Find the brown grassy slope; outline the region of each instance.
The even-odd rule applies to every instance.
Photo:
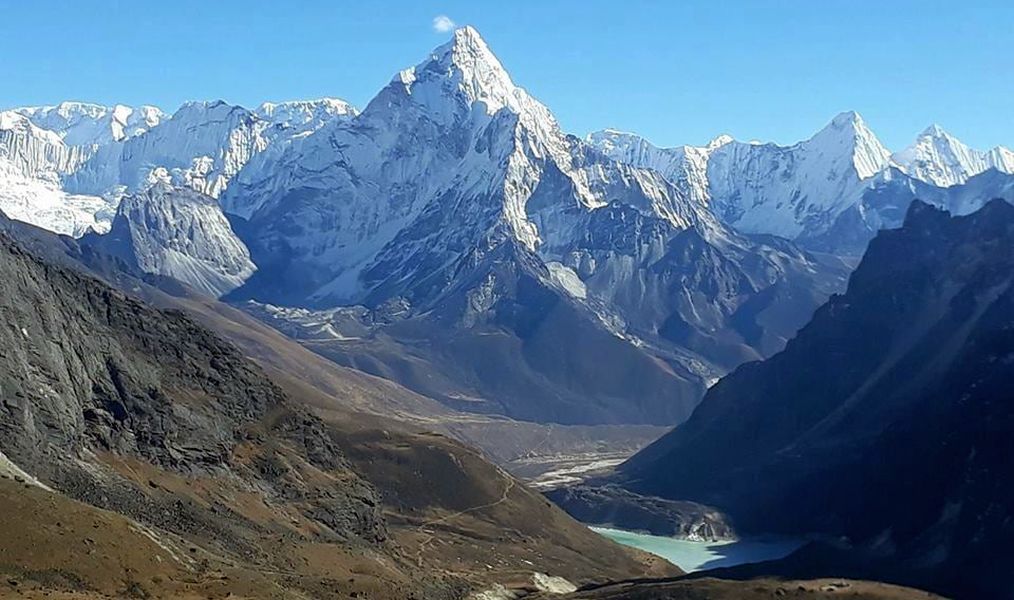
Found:
[[[305,598],[308,591],[315,597],[366,597],[378,599],[411,598],[411,582],[385,572],[386,582],[375,578],[379,567],[367,557],[343,553],[305,543],[282,541],[278,544],[300,567],[289,574],[279,571],[263,573],[245,566],[237,567],[181,539],[159,532],[147,531],[126,518],[8,479],[0,479],[0,514],[4,514],[4,535],[0,537],[0,597],[63,600],[93,600],[112,597],[121,598],[169,597],[182,599],[215,598]],[[700,579],[662,583],[620,584],[553,598],[597,600],[758,600],[776,598],[816,600],[910,600],[939,598],[924,592],[877,583],[831,580],[801,582],[762,580],[740,582]],[[440,568],[433,557],[449,558],[442,544],[423,549],[423,564]],[[400,500],[417,506],[429,501],[424,497],[405,496]],[[298,590],[292,586],[296,578],[315,580]],[[313,576],[313,572],[333,570],[331,578]],[[439,523],[423,529],[446,529]],[[519,586],[527,579],[522,572],[518,577]],[[500,581],[507,580],[500,571]]]
[[[232,555],[224,555],[205,540],[185,538],[143,526],[123,516],[10,480],[0,480],[0,511],[4,516],[3,534],[0,538],[0,597],[95,598],[262,598],[281,599],[369,597],[378,599],[429,598],[424,586],[384,557],[294,535],[262,533],[260,540],[263,549],[272,549],[276,559],[285,557],[287,565],[278,560],[271,565],[243,562]],[[233,498],[229,489],[209,481],[197,483],[187,499]],[[165,472],[146,470],[152,481],[170,491],[174,485],[192,486]]]
[[[371,430],[347,435],[343,449],[355,469],[380,490],[389,527],[395,539],[420,568],[450,572],[480,585],[528,580],[535,571],[558,575],[582,584],[621,578],[625,572],[660,573],[679,572],[674,566],[656,557],[611,544],[603,544],[603,538],[577,522],[537,493],[527,488],[509,474],[485,461],[477,452],[441,435],[388,433]]]
[[[186,506],[185,511],[215,526],[174,535],[64,497],[8,480],[0,480],[0,512],[5,518],[0,544],[0,575],[14,583],[0,589],[0,595],[92,598],[104,594],[123,597],[221,597],[228,593],[247,598],[346,597],[359,593],[375,599],[434,598],[435,593],[464,598],[468,591],[499,584],[525,589],[535,571],[548,572],[584,584],[625,577],[674,575],[677,571],[665,561],[627,550],[597,536],[460,444],[439,436],[362,430],[348,437],[351,464],[379,489],[391,539],[379,546],[349,545],[334,539],[312,515],[312,500],[335,476],[314,468],[282,445],[254,443],[239,446],[232,461],[238,470],[268,460],[308,501],[269,498],[228,478],[187,476],[158,469],[144,461],[107,454],[97,458],[157,503]]]
[[[761,579],[742,581],[731,581],[708,578],[654,583],[626,583],[607,586],[593,590],[581,591],[563,596],[551,596],[560,600],[768,600],[777,598],[807,600],[926,600],[942,598],[924,591],[875,582],[832,579],[825,579],[804,581]],[[546,597],[538,596],[540,600]]]
[[[259,589],[273,589],[275,585],[248,571],[237,571],[215,562],[201,552],[191,552],[186,542],[163,533],[155,533],[120,515],[69,499],[61,495],[6,479],[0,479],[0,513],[4,515],[3,533],[0,537],[0,597],[53,597],[57,598],[140,597],[153,593],[182,598],[204,597],[227,590],[242,596],[250,596]]]

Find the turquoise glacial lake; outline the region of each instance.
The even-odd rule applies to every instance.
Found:
[[[718,542],[699,542],[607,528],[591,527],[596,532],[616,542],[637,548],[665,558],[685,571],[689,572],[776,559],[786,556],[802,545],[803,541],[794,539],[760,538]]]

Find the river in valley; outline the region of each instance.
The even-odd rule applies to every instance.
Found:
[[[594,531],[619,543],[634,547],[660,556],[675,564],[685,571],[689,572],[782,558],[802,545],[802,541],[797,539],[773,538],[760,538],[718,542],[699,542],[669,537],[657,536],[609,528],[591,527]]]

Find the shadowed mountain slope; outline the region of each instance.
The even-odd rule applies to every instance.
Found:
[[[618,477],[632,490],[671,498],[708,503],[728,512],[742,530],[844,536],[856,545],[855,556],[867,574],[924,585],[963,597],[1007,596],[1014,590],[1006,576],[1014,551],[1014,488],[1003,474],[1014,457],[1014,396],[1014,316],[1014,206],[995,199],[971,215],[955,217],[919,201],[912,203],[902,229],[883,231],[872,241],[845,294],[833,297],[782,352],[765,361],[745,365],[712,388],[691,419],[620,466]]]
[[[655,566],[587,530],[471,450],[440,436],[422,437],[396,428],[377,430],[336,415],[325,422],[275,384],[237,350],[178,311],[159,311],[74,270],[38,260],[0,233],[0,348],[0,444],[6,476],[43,485],[61,494],[119,515],[165,550],[174,563],[162,571],[141,572],[128,583],[161,595],[182,579],[205,583],[221,570],[237,568],[266,581],[283,596],[365,593],[383,598],[458,597],[468,589],[537,570],[533,556],[573,580],[597,580],[610,574],[665,572],[672,568],[656,561]],[[24,556],[14,556],[0,566],[38,585],[65,589],[69,584],[32,572]],[[445,540],[436,551],[417,537],[444,528],[456,531],[453,544]],[[494,571],[459,565],[455,558],[464,546],[474,559],[497,565]],[[456,481],[410,503],[403,498],[448,476]],[[84,591],[110,588],[82,573],[69,578],[84,581]],[[387,468],[375,470],[387,447],[401,457]],[[516,531],[516,538],[492,538],[483,529]],[[64,570],[76,574],[69,555]],[[426,547],[426,564],[417,560]]]

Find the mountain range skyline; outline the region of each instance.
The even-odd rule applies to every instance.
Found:
[[[1014,458],[1014,159],[1004,105],[1010,81],[993,36],[1005,10],[940,10],[902,0],[873,14],[861,4],[753,1],[607,4],[499,4],[393,2],[384,10],[310,0],[278,8],[239,0],[153,4],[110,0],[4,7],[0,19],[24,25],[0,42],[13,61],[0,107],[0,514],[0,597],[372,598],[376,600],[598,600],[795,598],[887,600],[1013,598],[1014,488],[1003,475]],[[54,26],[60,42],[39,44]]]
[[[1003,75],[1004,40],[1001,23],[1009,21],[1009,5],[989,1],[958,11],[926,10],[923,3],[903,2],[877,9],[881,18],[870,20],[853,7],[791,3],[765,7],[737,1],[716,6],[697,3],[651,4],[617,15],[603,3],[585,3],[578,12],[561,5],[528,12],[518,7],[475,7],[453,2],[400,4],[380,25],[359,9],[308,2],[280,17],[291,26],[278,31],[271,11],[251,10],[230,2],[173,11],[118,10],[98,12],[81,5],[50,3],[4,7],[10,22],[30,22],[38,33],[76,31],[74,46],[34,44],[26,32],[16,28],[0,45],[10,64],[0,106],[47,105],[66,99],[137,105],[148,101],[170,111],[189,98],[221,99],[250,107],[264,100],[340,96],[361,107],[384,85],[387,77],[421,49],[431,47],[448,37],[431,26],[436,17],[478,27],[533,96],[556,109],[564,129],[581,136],[604,127],[637,132],[661,146],[702,145],[721,132],[744,140],[759,139],[786,145],[802,139],[837,112],[853,109],[863,114],[889,147],[898,148],[934,121],[977,148],[1011,143],[1014,133],[1004,120],[1012,85]],[[117,36],[96,36],[103,26],[118,28]],[[193,27],[185,14],[201,15],[202,27]],[[946,44],[928,32],[947,31]],[[244,44],[227,43],[242,36]]]
[[[143,112],[145,118],[155,118],[156,122],[173,117],[180,111],[194,105],[222,103],[232,106],[241,107],[261,116],[280,109],[284,110],[294,105],[339,105],[342,113],[357,114],[362,108],[337,95],[300,98],[295,97],[261,101],[253,104],[234,103],[224,98],[188,99],[173,110],[151,103],[131,105],[116,102],[105,104],[87,99],[59,99],[47,104],[0,106],[0,112],[35,113],[77,113],[100,112],[112,115],[118,111],[138,112],[138,119]],[[841,115],[857,115],[866,123],[864,111],[856,109],[847,109],[830,114],[813,129],[811,133],[797,139],[783,141],[772,139],[738,137],[720,128],[699,144],[681,140],[671,145],[655,143],[651,135],[641,131],[624,129],[607,125],[590,131],[580,137],[591,139],[607,134],[619,134],[637,137],[654,147],[665,150],[683,147],[707,147],[728,139],[755,145],[772,144],[783,147],[790,147],[807,141]],[[917,146],[921,138],[945,136],[960,141],[964,146],[966,138],[954,134],[946,123],[934,120],[922,127],[913,129],[906,142],[899,146],[884,145],[893,154],[900,154]],[[1014,146],[1012,142],[1003,142],[992,146],[968,146],[987,151]],[[65,142],[72,145],[82,143],[71,139],[81,140],[91,144],[92,138],[64,138]],[[876,133],[876,127],[869,128]]]
[[[158,109],[68,104],[0,112],[1,209],[10,217],[74,237],[147,273],[167,276],[320,344],[332,359],[350,365],[370,355],[370,368],[455,407],[496,411],[518,418],[576,423],[674,423],[684,419],[710,383],[741,363],[776,352],[830,294],[840,290],[852,262],[879,229],[894,227],[916,194],[958,215],[977,210],[984,196],[1004,195],[1014,177],[1014,155],[1006,147],[975,151],[937,127],[928,128],[912,145],[892,153],[856,112],[841,113],[805,141],[788,146],[744,142],[722,135],[706,146],[656,147],[635,135],[606,130],[581,139],[564,131],[553,111],[518,84],[475,27],[464,26],[413,66],[397,71],[383,90],[361,109],[337,99],[260,104],[253,110],[219,101],[190,101],[170,116]],[[609,352],[648,382],[636,413],[625,408],[628,390],[608,387],[613,380],[592,366]],[[471,347],[489,345],[518,371],[501,382]],[[434,342],[410,371],[399,366],[420,331]],[[596,410],[574,410],[589,395],[597,398]],[[584,343],[558,345],[560,330]],[[370,339],[349,355],[348,340]]]

